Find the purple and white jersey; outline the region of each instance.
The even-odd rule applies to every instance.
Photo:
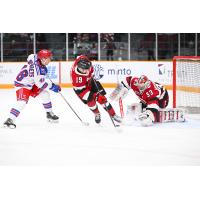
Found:
[[[52,84],[48,79],[46,80],[47,71],[47,67],[41,64],[41,61],[37,58],[37,54],[32,54],[28,56],[27,60],[27,64],[23,66],[16,78],[14,82],[15,87],[23,87],[29,89],[30,89],[35,85],[39,88],[43,89],[48,88],[49,88],[53,85]]]

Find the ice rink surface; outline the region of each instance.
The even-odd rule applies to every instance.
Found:
[[[89,126],[84,126],[74,114],[59,94],[50,92],[53,106],[54,113],[60,117],[59,124],[49,124],[46,119],[46,114],[39,98],[31,99],[16,121],[17,128],[13,130],[10,129],[0,128],[0,165],[18,165],[25,166],[46,165],[50,166],[55,165],[66,165],[71,166],[76,165],[97,166],[106,165],[125,166],[132,165],[136,166],[141,165],[152,165],[156,166],[171,165],[200,165],[200,120],[187,115],[187,122],[183,123],[173,123],[157,124],[151,127],[142,127],[138,124],[134,124],[130,126],[121,126],[118,131],[113,126],[107,113],[99,106],[100,111],[102,115],[102,122],[100,126],[94,123],[94,114],[80,101],[71,88],[67,89],[63,89],[62,93],[68,101],[81,117],[83,121],[91,123]],[[0,122],[1,126],[8,116],[10,109],[14,104],[15,100],[15,91],[11,89],[9,90],[2,89],[0,92]],[[126,106],[132,102],[137,102],[133,94],[129,94],[123,102],[126,112]],[[118,115],[119,113],[119,107],[117,102],[111,102]],[[106,89],[107,93],[107,98],[112,89]]]

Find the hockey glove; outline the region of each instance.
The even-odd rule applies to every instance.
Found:
[[[138,118],[140,121],[142,126],[151,126],[155,121],[154,113],[152,111],[148,110],[145,111],[139,114]]]
[[[107,102],[107,98],[106,97],[102,95],[98,95],[97,98],[98,103],[101,104],[105,104]]]
[[[31,90],[30,95],[30,96],[34,97],[34,98],[39,95],[42,90],[35,85],[34,84]]]
[[[52,82],[52,87],[50,88],[49,89],[57,93],[61,91],[61,87],[60,86],[53,83]]]

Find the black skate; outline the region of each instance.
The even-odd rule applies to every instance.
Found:
[[[122,122],[122,118],[115,114],[116,115],[112,116],[112,119],[117,122],[120,123]]]
[[[96,123],[100,123],[101,121],[101,117],[100,113],[96,113],[95,116],[95,121]]]
[[[12,119],[8,118],[4,123],[4,127],[10,128],[11,129],[15,129],[16,127],[16,125],[14,124]]]
[[[47,118],[49,122],[54,122],[54,123],[58,122],[59,117],[57,116],[52,112],[47,112]]]

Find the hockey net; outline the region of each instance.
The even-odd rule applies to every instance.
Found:
[[[200,56],[175,56],[173,59],[173,107],[176,108],[183,108],[189,113],[200,113]]]

